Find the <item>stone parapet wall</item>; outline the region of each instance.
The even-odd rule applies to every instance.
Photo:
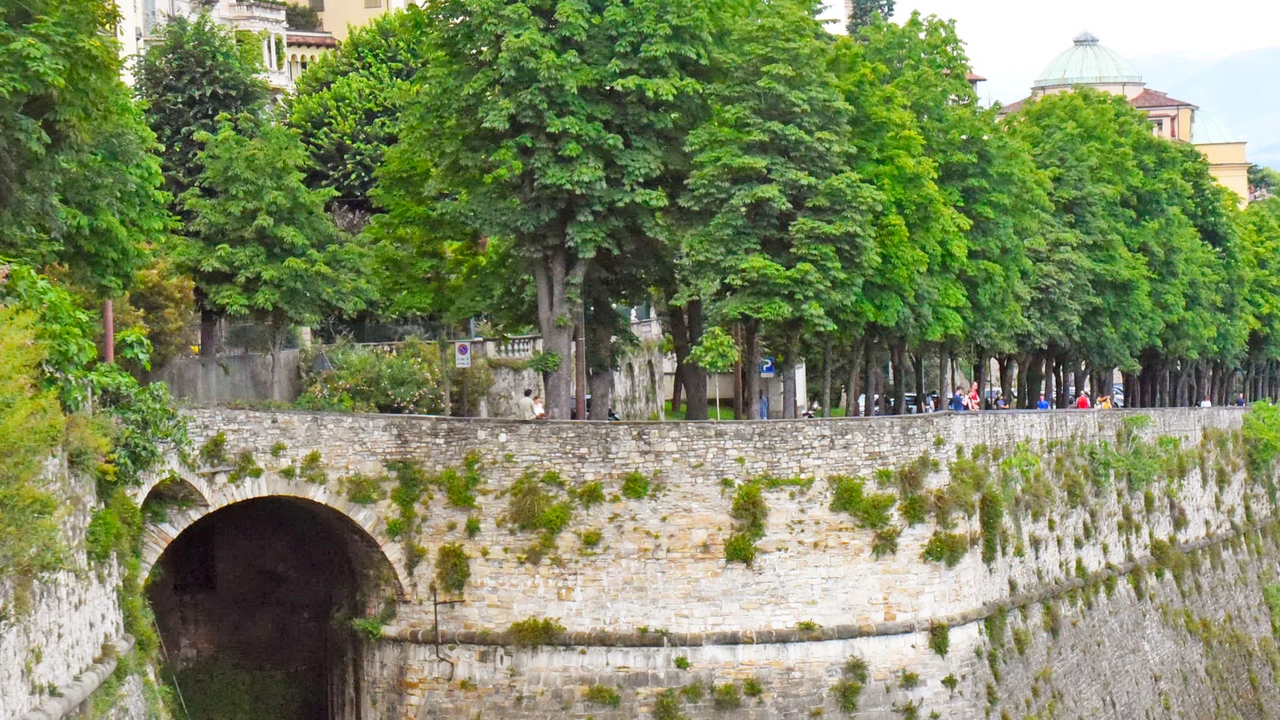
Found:
[[[220,427],[233,454],[248,448],[271,473],[272,462],[285,465],[316,449],[323,455],[334,485],[345,472],[378,473],[389,459],[415,459],[436,470],[460,465],[468,452],[479,452],[486,482],[477,512],[450,508],[437,497],[418,536],[429,558],[418,567],[410,594],[423,599],[433,578],[432,558],[438,545],[461,540],[469,551],[472,575],[464,604],[449,608],[442,621],[450,630],[497,631],[528,617],[556,617],[571,631],[629,633],[643,627],[681,633],[784,630],[808,620],[826,627],[926,621],[1006,599],[1012,583],[1025,590],[1073,575],[1077,556],[1091,572],[1125,560],[1128,550],[1110,521],[1082,548],[1073,547],[1087,516],[1066,512],[1049,531],[1047,518],[1024,529],[1043,538],[1039,559],[1028,549],[989,568],[973,550],[954,568],[921,560],[921,551],[935,530],[930,522],[903,529],[897,554],[876,561],[871,555],[872,533],[856,527],[849,515],[828,510],[832,493],[823,479],[835,475],[871,475],[911,463],[926,454],[945,459],[980,444],[997,449],[1052,439],[1114,438],[1126,413],[991,413],[890,419],[702,424],[508,423],[427,418],[202,410],[193,412],[196,443]],[[539,565],[520,561],[538,537],[498,525],[508,508],[503,494],[518,477],[529,471],[557,471],[569,486],[599,480],[613,501],[576,511],[550,558]],[[764,493],[770,515],[754,566],[725,562],[724,543],[733,530],[732,493],[721,480],[740,482],[761,476],[818,478],[810,487],[783,487]],[[1181,502],[1189,520],[1182,541],[1223,532],[1240,511],[1240,477],[1234,477],[1221,512],[1215,509],[1216,487],[1190,479]],[[1150,437],[1179,437],[1194,445],[1204,427],[1237,428],[1242,414],[1232,409],[1158,411],[1143,433]],[[661,489],[642,501],[617,497],[622,477],[633,470],[655,478]],[[1151,529],[1161,538],[1173,531],[1168,511],[1151,516]],[[598,548],[582,547],[580,535],[589,529],[602,532]],[[410,606],[400,615],[403,624],[431,624]],[[480,534],[469,540],[462,529],[470,515],[480,518]],[[931,488],[948,484],[946,462],[927,481]],[[1121,516],[1116,499],[1111,497],[1099,510],[1105,516]],[[977,533],[977,517],[962,520],[958,532]],[[268,453],[277,442],[290,448],[276,461]],[[394,507],[386,499],[375,508],[389,520]]]
[[[943,717],[981,717],[989,704],[1025,716],[976,650],[985,647],[984,619],[1008,611],[1029,618],[1087,595],[1139,629],[1151,610],[1127,584],[1136,567],[1225,540],[1235,543],[1243,528],[1268,521],[1274,506],[1265,487],[1244,472],[1241,410],[1215,408],[1133,412],[1000,412],[859,419],[720,423],[528,423],[411,417],[192,410],[192,435],[198,445],[222,431],[230,455],[248,451],[265,470],[265,482],[317,451],[330,475],[324,493],[343,494],[345,475],[383,473],[392,460],[414,460],[433,472],[460,467],[469,455],[479,456],[481,484],[475,509],[450,507],[439,488],[420,507],[421,525],[403,541],[377,530],[398,512],[388,498],[359,511],[379,545],[420,545],[424,559],[410,573],[402,553],[390,553],[406,580],[405,596],[386,638],[366,660],[368,707],[403,707],[402,717],[531,717],[644,717],[661,688],[752,679],[771,689],[734,717],[785,718],[838,714],[829,691],[849,656],[867,659],[872,673],[860,717],[900,717],[904,704],[918,701]],[[866,490],[897,493],[893,473],[907,466],[932,467],[922,480],[925,498],[952,486],[951,465],[960,456],[1005,488],[1005,512],[984,528],[983,513],[957,514],[954,527],[942,529],[933,514],[909,526],[900,505],[892,514],[898,550],[874,557],[875,533],[832,507],[834,476],[866,477]],[[520,478],[552,471],[570,491],[600,481],[606,500],[589,508],[573,502],[572,518],[550,545],[508,522],[510,490]],[[737,527],[731,511],[738,488],[754,483],[762,487],[768,519],[752,565],[725,561],[725,543]],[[436,648],[432,597],[437,549],[459,543],[469,558],[470,577],[458,603],[439,607],[441,646]],[[1159,659],[1132,637],[1110,643],[1086,634],[1061,653],[1113,663],[1128,652],[1151,673]],[[566,629],[545,648],[513,649],[504,634],[513,623],[531,618],[553,618]],[[932,537],[947,532],[964,537],[971,547],[953,567],[921,558]],[[624,699],[617,711],[583,702],[583,691],[594,683],[618,688]],[[1111,704],[1161,713],[1147,688],[1123,690]],[[952,652],[944,659],[928,648],[928,627],[951,622]],[[621,497],[624,476],[637,472],[650,479],[655,491],[641,500]],[[1016,694],[1049,691],[1037,668],[1018,665]],[[1261,576],[1235,595],[1241,612],[1258,610]],[[1050,672],[1097,682],[1077,661],[1053,659]],[[920,673],[930,691],[896,688],[903,671]],[[686,700],[691,717],[712,716],[710,700]],[[1246,563],[1250,571],[1276,565],[1274,548]],[[941,689],[940,679],[954,674],[963,692]],[[1087,714],[1082,700],[1068,717],[1132,716]],[[675,669],[675,657],[691,660],[693,671]],[[1043,507],[1033,512],[1035,493],[1049,493]],[[480,522],[474,538],[464,530],[469,517]],[[1096,478],[1091,485],[1078,477],[1085,464]],[[1099,656],[1089,643],[1112,648]],[[555,498],[570,496],[546,484]]]

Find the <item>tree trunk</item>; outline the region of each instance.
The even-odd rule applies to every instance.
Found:
[[[446,416],[452,416],[452,385],[453,363],[449,346],[449,340],[436,343],[440,365],[443,388],[443,395],[442,399],[443,409],[442,414]]]
[[[753,318],[744,323],[742,356],[744,368],[743,387],[744,400],[746,401],[748,418],[755,420],[762,419],[760,411],[759,370],[758,343],[758,321]]]
[[[672,350],[676,363],[673,378],[672,394],[670,400],[672,413],[679,413],[688,355],[691,349],[684,313],[682,307],[668,306],[668,310],[665,314],[665,325],[670,333],[672,340]]]
[[[863,351],[861,341],[854,341],[849,353],[850,362],[845,411],[845,417],[853,417],[859,415],[861,411],[858,401],[858,396],[860,392],[860,378],[862,367]]]
[[[740,354],[734,370],[734,396],[733,400],[734,412],[734,420],[740,420],[749,417],[749,401],[745,396],[744,365]],[[735,323],[733,335],[740,349],[745,347],[742,328],[740,323]]]
[[[822,417],[826,418],[831,416],[832,366],[831,368],[832,354],[832,340],[830,336],[824,337],[822,361],[823,369],[821,397]]]
[[[987,409],[987,393],[986,384],[989,362],[984,350],[978,349],[978,357],[974,365],[973,382],[977,383],[978,387],[979,401],[979,409]]]
[[[201,309],[201,315],[199,356],[207,358],[216,356],[217,352],[218,332],[218,326],[219,316],[213,311],[206,309]]]
[[[706,420],[708,416],[708,373],[702,368],[686,362],[684,379],[686,395],[686,418],[690,420]],[[685,326],[687,330],[688,347],[692,348],[699,342],[704,331],[704,321],[701,300],[690,300],[679,312],[686,317]]]
[[[543,342],[543,352],[556,358],[558,362],[554,369],[544,374],[546,395],[545,406],[548,420],[568,420],[571,416],[574,369],[572,359],[574,320],[579,317],[578,307],[582,301],[570,299],[569,286],[580,284],[586,261],[579,260],[571,262],[568,249],[562,246],[547,249],[534,261],[534,271],[539,325]]]
[[[869,338],[864,341],[864,354],[862,391],[864,395],[864,401],[862,405],[862,413],[865,417],[874,415],[876,402],[876,379],[874,342]]]
[[[615,373],[612,362],[602,362],[600,367],[591,367],[588,385],[592,400],[592,406],[589,412],[589,420],[607,420],[611,408]],[[592,343],[597,349],[596,358],[608,358],[609,350],[613,337],[609,326],[605,323],[595,323],[590,330]]]
[[[796,369],[798,360],[800,328],[798,322],[793,328],[789,328],[786,332],[785,344],[785,356],[782,367],[783,377],[783,405],[781,416],[785,419],[795,419],[797,415],[798,394]]]
[[[891,346],[891,364],[894,382],[893,413],[899,415],[906,414],[905,401],[906,396],[905,347],[905,340],[898,339]]]
[[[997,357],[999,380],[1001,388],[1001,394],[1010,408],[1016,407],[1013,397],[1012,358],[1008,355],[1002,355]]]
[[[925,354],[922,352],[910,356],[913,365],[915,378],[917,413],[925,413],[928,401],[924,378],[925,374]]]
[[[103,303],[102,313],[103,331],[103,341],[102,356],[105,363],[115,363],[115,328],[113,300],[107,298]]]

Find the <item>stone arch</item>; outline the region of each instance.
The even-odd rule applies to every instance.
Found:
[[[378,618],[384,623],[404,596],[404,580],[384,550],[386,543],[362,526],[345,503],[334,501],[323,487],[300,488],[280,477],[264,477],[215,486],[207,506],[190,508],[148,527],[143,555],[155,553],[165,528],[176,531],[148,565],[147,594],[164,647],[166,669],[184,694],[193,716],[212,716],[210,709],[235,717],[265,701],[278,720],[358,720],[369,717],[362,688],[373,643],[358,630],[358,622]]]
[[[281,477],[275,473],[267,473],[258,478],[247,478],[234,484],[226,481],[224,472],[211,483],[211,474],[180,473],[181,480],[200,493],[205,502],[191,507],[170,510],[163,518],[147,524],[143,531],[141,560],[143,577],[148,576],[165,551],[182,533],[202,519],[228,507],[251,500],[271,498],[291,498],[320,506],[336,513],[349,525],[353,537],[359,538],[366,548],[384,560],[394,580],[394,590],[399,599],[404,600],[411,587],[411,577],[406,569],[403,546],[385,535],[385,521],[373,507],[355,504],[324,486]],[[146,499],[160,482],[151,483],[141,497]]]

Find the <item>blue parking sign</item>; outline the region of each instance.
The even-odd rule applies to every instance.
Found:
[[[760,367],[760,376],[763,378],[773,378],[776,374],[776,370],[775,359],[772,357],[761,358]]]

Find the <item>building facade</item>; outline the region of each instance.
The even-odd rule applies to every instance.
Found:
[[[1242,204],[1250,198],[1246,142],[1233,135],[1222,123],[1190,102],[1173,98],[1162,92],[1150,89],[1130,62],[1118,53],[1102,45],[1097,37],[1087,31],[1074,38],[1074,46],[1061,53],[1048,64],[1032,87],[1030,97],[1000,108],[1001,117],[1016,113],[1028,102],[1046,95],[1070,91],[1083,86],[1125,97],[1132,105],[1147,114],[1154,135],[1173,141],[1193,144],[1204,155],[1216,180],[1239,197]]]
[[[117,0],[121,18],[116,32],[124,57],[134,57],[144,52],[148,43],[153,40],[166,17],[177,16],[190,17],[206,11],[217,22],[233,30],[240,42],[252,42],[260,45],[264,79],[276,92],[290,91],[299,74],[322,53],[336,46],[337,38],[327,31],[289,28],[287,4],[276,0]],[[403,0],[356,0],[360,2],[403,2]],[[321,11],[322,28],[325,17]]]
[[[323,28],[339,40],[345,40],[351,28],[363,26],[384,13],[405,8],[409,5],[419,4],[417,0],[302,0],[304,4],[309,4],[321,17]]]

